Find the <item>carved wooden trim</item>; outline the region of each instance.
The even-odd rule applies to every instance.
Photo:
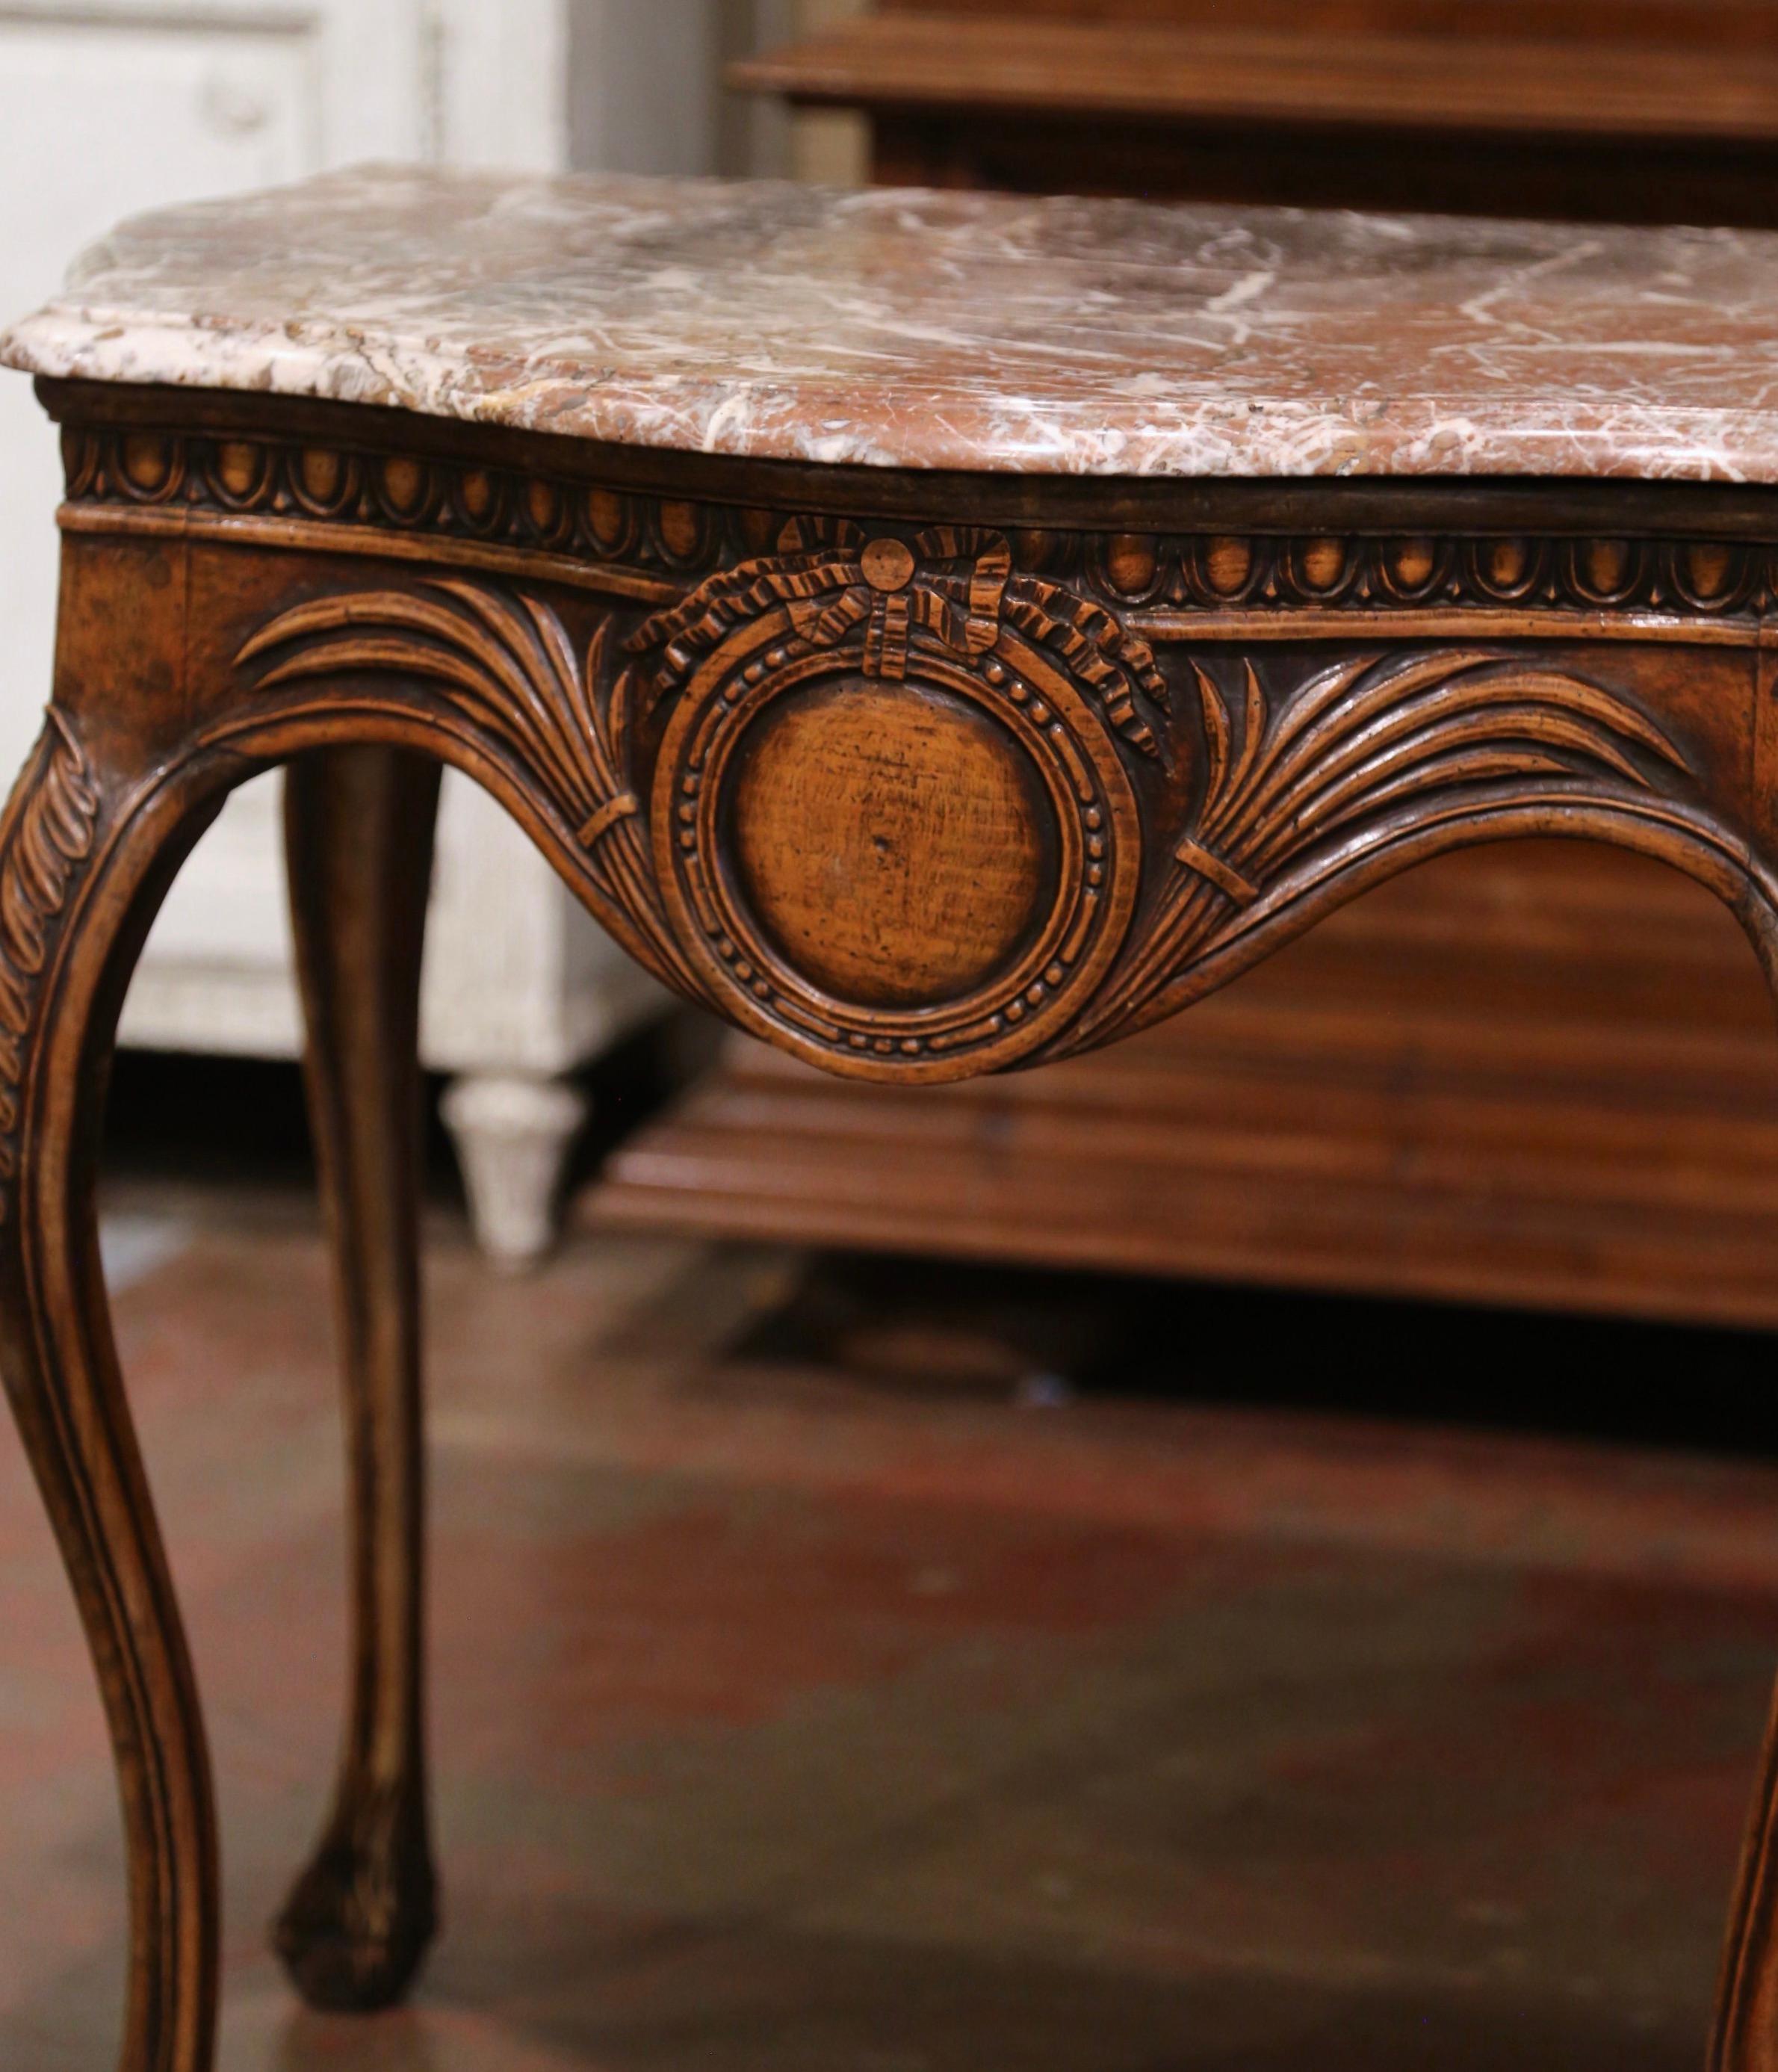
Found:
[[[1236,939],[1336,886],[1390,845],[1458,841],[1481,816],[1607,807],[1623,816],[1698,795],[1684,748],[1617,690],[1519,651],[1443,643],[1390,653],[1159,654],[1098,599],[1021,569],[1003,532],[938,526],[908,536],[848,520],[796,520],[782,529],[778,551],[715,570],[679,602],[619,631],[606,615],[579,647],[561,613],[538,596],[460,579],[327,594],[278,614],[240,651],[262,697],[330,678],[396,679],[427,692],[515,763],[555,819],[574,831],[577,887],[591,906],[626,917],[654,968],[681,990],[786,1048],[857,1075],[948,1079],[1102,1043],[1157,1013]],[[872,824],[881,856],[842,860],[824,894],[811,890],[794,812],[820,809],[768,796],[795,764],[774,761],[785,726],[820,729],[827,754],[857,758],[848,811]],[[900,955],[959,901],[981,945],[923,972],[873,968],[868,946],[834,952],[848,927],[868,928],[873,899]],[[984,832],[941,827],[948,793],[996,800],[1004,824]],[[970,884],[928,897],[961,839]],[[966,785],[922,758],[959,756],[975,775]]]
[[[203,533],[553,578],[664,606],[717,572],[762,556],[792,526],[811,534],[824,521],[785,510],[674,497],[444,456],[357,450],[325,443],[72,424],[64,432],[68,530]],[[1481,621],[1489,636],[1572,618],[1595,631],[1658,639],[1666,630],[1728,640],[1751,640],[1760,615],[1778,606],[1778,545],[1760,540],[1489,532],[1165,532],[1004,528],[1011,572],[1057,583],[1154,643],[1190,640],[1210,625],[1291,631],[1318,615],[1334,630],[1356,633],[1398,619],[1416,627]]]
[[[1772,603],[1778,563],[1772,547],[1718,541],[1489,533],[1468,536],[1160,536],[1147,533],[1093,536],[1082,541],[1079,556],[1097,590],[1123,604],[1155,611],[1243,609],[1261,612],[1364,609],[1380,614],[1443,608],[1487,610],[1510,606],[1585,611],[1653,611],[1714,617],[1762,609]]]
[[[1119,747],[1156,763],[1168,690],[1149,649],[1096,604],[1012,571],[1008,541],[998,532],[938,528],[906,541],[851,523],[791,526],[785,552],[709,579],[681,608],[652,618],[630,637],[651,707],[669,709],[652,787],[654,857],[663,899],[712,1005],[795,1050],[889,1077],[947,1078],[1016,1062],[1079,1012],[1120,948],[1140,886],[1143,829],[1139,804]],[[1029,903],[1024,924],[950,988],[850,997],[834,981],[766,920],[779,865],[745,798],[745,767],[785,704],[836,696],[881,710],[885,726],[885,770],[901,754],[922,781],[921,729],[941,726],[993,782],[1030,784]],[[885,842],[922,841],[918,803]],[[934,848],[908,859],[910,873],[942,870],[947,860]]]
[[[1378,842],[1406,841],[1462,803],[1516,806],[1691,791],[1684,758],[1665,734],[1624,700],[1577,675],[1489,651],[1435,650],[1427,654],[1355,658],[1313,672],[1281,698],[1267,693],[1252,661],[1217,672],[1193,662],[1204,775],[1195,810],[1172,845],[1138,940],[1057,1054],[1109,1041],[1254,918],[1282,883],[1300,900],[1349,870]]]
[[[327,595],[278,615],[243,645],[236,660],[242,667],[277,656],[256,681],[261,693],[359,672],[432,684],[447,704],[516,757],[540,792],[576,828],[585,875],[597,895],[626,914],[651,948],[656,970],[689,993],[697,990],[661,908],[641,827],[641,803],[630,785],[630,707],[622,687],[610,690],[605,662],[610,623],[603,623],[583,657],[576,656],[560,617],[546,605],[523,594],[507,597],[488,586],[449,578],[400,590]]]
[[[773,513],[643,495],[536,473],[405,453],[359,451],[327,445],[72,426],[64,430],[67,528],[144,532],[215,528],[227,534],[415,558],[447,559],[595,580],[597,586],[651,602],[665,601],[718,565],[769,545],[784,520]]]
[[[92,853],[101,797],[87,755],[67,717],[51,706],[33,753],[19,774],[0,820],[0,1220],[3,1220],[18,1166],[18,1137],[23,1120],[22,1089],[27,1043],[37,1009],[39,985],[48,958],[52,927],[65,906],[75,874]]]

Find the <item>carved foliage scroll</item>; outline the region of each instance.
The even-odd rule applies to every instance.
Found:
[[[326,677],[390,672],[427,687],[448,716],[503,751],[573,835],[591,903],[620,911],[659,973],[741,1024],[815,1061],[885,1079],[948,1079],[1090,1046],[1163,1010],[1199,966],[1274,912],[1343,878],[1379,845],[1504,806],[1678,796],[1690,784],[1681,749],[1617,693],[1524,656],[1452,643],[1382,660],[1176,655],[1167,669],[1118,613],[1017,566],[1001,534],[938,527],[905,537],[842,522],[795,520],[774,553],[728,566],[618,639],[609,616],[580,650],[557,611],[538,598],[464,579],[326,597],[280,615],[241,651],[264,693],[287,693]]]
[[[1201,720],[1204,771],[1199,807],[1185,830],[1172,841],[1164,874],[1138,943],[1061,1049],[1078,1049],[1117,1033],[1200,960],[1213,953],[1284,880],[1300,894],[1347,870],[1378,839],[1402,837],[1452,812],[1456,802],[1554,800],[1613,789],[1635,795],[1684,778],[1683,758],[1666,735],[1620,697],[1575,675],[1483,651],[1447,649],[1380,661],[1359,657],[1315,672],[1275,709],[1250,660],[1241,667],[1241,694],[1231,699],[1204,666],[1192,665]]]
[[[0,1179],[9,1188],[17,1172],[22,1086],[29,1040],[54,925],[66,905],[75,874],[92,852],[101,797],[85,750],[67,718],[52,706],[35,749],[19,775],[0,824]],[[6,1194],[0,1191],[0,1218],[6,1213]]]
[[[244,665],[275,657],[257,680],[261,692],[359,672],[394,675],[433,685],[450,709],[518,758],[541,798],[572,824],[587,878],[602,899],[627,916],[643,936],[661,976],[695,991],[657,898],[638,797],[628,784],[630,714],[624,682],[601,696],[610,624],[603,625],[583,656],[577,656],[561,618],[543,602],[467,581],[447,580],[398,590],[326,596],[279,615],[244,644],[236,660]]]

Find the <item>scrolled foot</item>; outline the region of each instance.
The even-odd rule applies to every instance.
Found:
[[[336,1821],[293,1889],[273,1929],[273,1947],[301,1996],[310,2007],[331,2012],[371,2012],[402,2000],[413,1984],[437,1926],[437,1888],[430,1852],[421,1824],[384,1805],[353,1822]]]

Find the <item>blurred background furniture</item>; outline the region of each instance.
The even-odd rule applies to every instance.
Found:
[[[872,178],[942,185],[1622,220],[1768,221],[1778,114],[1778,31],[1768,0],[881,0],[881,5],[823,8],[823,27],[733,69],[736,84],[810,107],[848,108],[867,117]]]
[[[1040,1075],[900,1097],[832,1085],[738,1038],[674,1111],[627,1141],[585,1205],[589,1220],[1363,1290],[1479,1297],[1645,1315],[1778,1326],[1778,1079],[1764,989],[1733,920],[1697,889],[1638,859],[1524,844],[1432,865],[1365,898],[1238,989],[1114,1051]],[[878,180],[1653,221],[1778,222],[1778,10],[1756,0],[1031,0],[1016,14],[972,0],[908,8],[889,0],[875,13],[829,8],[819,28],[733,71],[739,85],[865,125],[860,158]],[[1131,538],[1113,577],[1132,599],[1148,596],[1160,561],[1152,541]]]
[[[48,294],[70,253],[129,212],[377,156],[558,170],[570,164],[655,171],[714,170],[725,148],[719,76],[725,38],[752,34],[751,10],[700,0],[641,8],[622,0],[163,0],[92,6],[64,0],[0,0],[0,304],[10,314]],[[665,997],[603,937],[487,798],[454,779],[446,786],[426,969],[422,1052],[428,1067],[454,1078],[443,1108],[466,1170],[479,1238],[496,1259],[522,1263],[548,1244],[561,1162],[583,1105],[568,1075],[663,1005]],[[299,1030],[285,912],[276,779],[239,794],[182,877],[142,962],[123,1021],[123,1042],[148,1048],[294,1057]],[[0,524],[0,763],[18,767],[35,735],[50,676],[55,538],[38,520],[59,491],[56,443],[24,384],[0,393],[0,458],[12,494]]]

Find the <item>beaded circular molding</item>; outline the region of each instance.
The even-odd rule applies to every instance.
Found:
[[[844,527],[815,548],[749,565],[641,631],[631,644],[661,647],[653,696],[672,700],[655,769],[651,814],[658,878],[675,933],[719,1002],[745,1025],[817,1059],[840,1053],[887,1078],[948,1077],[1008,1064],[1032,1050],[1078,1011],[1124,943],[1141,874],[1138,807],[1108,719],[1147,741],[1135,697],[1163,695],[1150,658],[1097,608],[1016,581],[998,535],[935,532],[909,544]]]

